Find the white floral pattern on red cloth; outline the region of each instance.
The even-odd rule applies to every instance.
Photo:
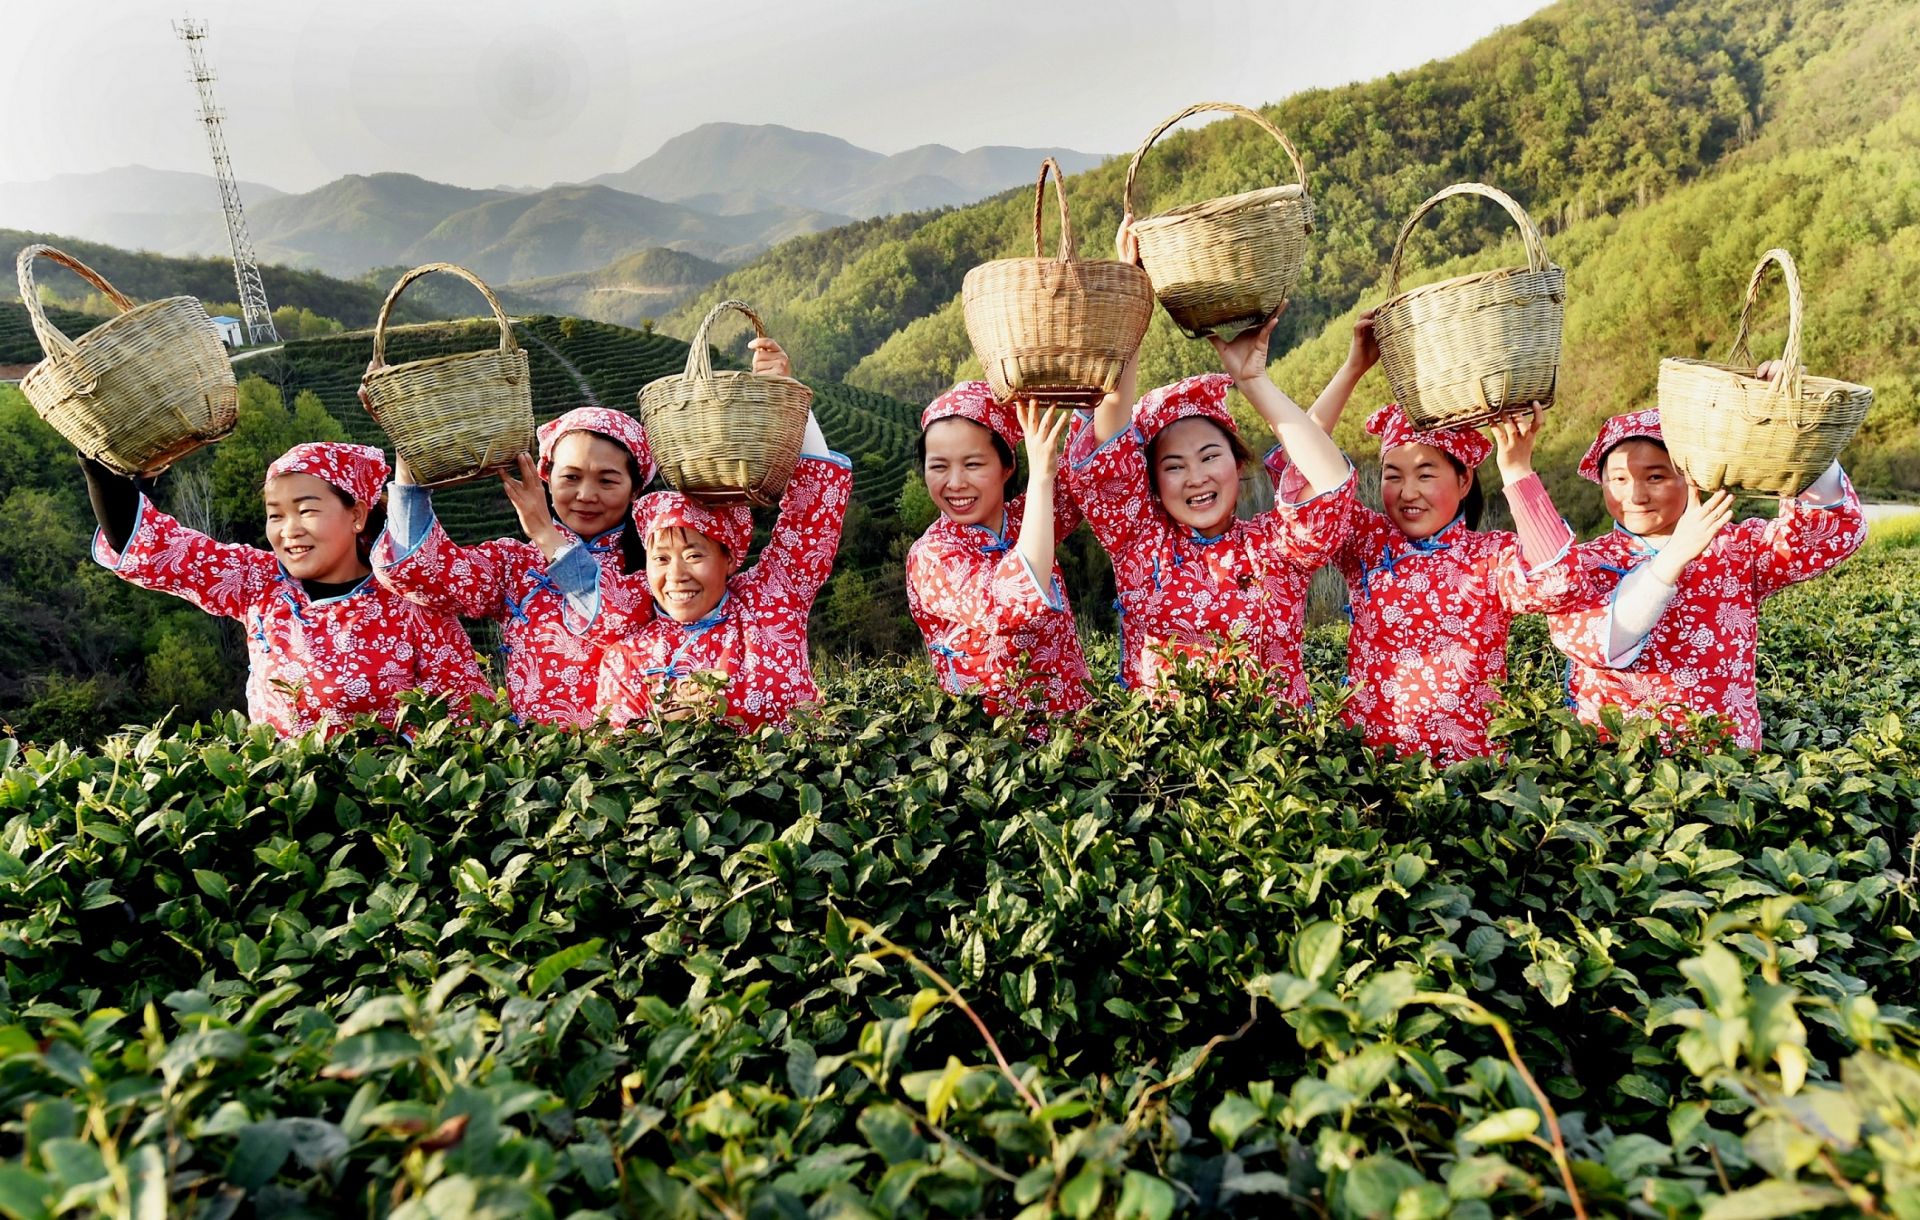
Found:
[[[786,721],[794,708],[818,699],[808,653],[808,616],[815,598],[832,570],[853,481],[850,463],[838,454],[826,457],[803,454],[784,494],[771,536],[753,564],[730,577],[720,605],[701,621],[684,625],[657,611],[644,572],[625,574],[603,567],[598,570],[598,603],[588,636],[604,645],[597,703],[616,727],[678,713],[702,701],[696,674],[718,677],[724,714],[744,729]]]
[[[1506,678],[1509,629],[1514,615],[1562,609],[1591,600],[1593,591],[1576,552],[1569,546],[1551,562],[1529,571],[1513,532],[1470,530],[1460,518],[1426,540],[1413,540],[1380,511],[1356,505],[1351,534],[1335,558],[1347,582],[1351,617],[1348,651],[1349,698],[1344,710],[1345,721],[1361,730],[1368,744],[1405,754],[1426,753],[1442,765],[1494,753],[1486,733],[1498,683]]]
[[[141,497],[135,530],[123,552],[116,555],[98,531],[92,548],[95,560],[131,583],[184,598],[208,613],[239,620],[245,629],[249,662],[246,691],[250,719],[272,725],[281,736],[295,736],[321,724],[332,734],[362,713],[391,724],[402,692],[414,690],[447,695],[464,709],[466,696],[492,693],[477,664],[472,645],[456,619],[423,610],[369,577],[349,594],[314,602],[268,551],[214,540],[182,525]]]
[[[601,647],[584,637],[585,624],[569,612],[564,598],[548,574],[548,564],[538,547],[524,540],[500,539],[465,547],[453,542],[436,518],[418,545],[406,552],[390,532],[383,532],[370,557],[381,584],[434,614],[490,619],[500,624],[508,690],[515,715],[523,721],[583,726],[594,722]],[[582,543],[601,565],[618,570],[622,561],[619,540],[625,524]]]
[[[1347,535],[1354,483],[1351,471],[1339,487],[1314,496],[1296,471],[1286,485],[1276,487],[1276,507],[1249,520],[1235,518],[1223,534],[1209,539],[1171,521],[1151,491],[1145,440],[1138,428],[1127,428],[1090,452],[1094,430],[1085,427],[1076,440],[1072,470],[1073,490],[1098,540],[1112,559],[1118,593],[1122,682],[1131,687],[1157,687],[1165,681],[1177,656],[1205,664],[1216,663],[1230,646],[1243,646],[1277,698],[1302,706],[1310,697],[1300,652],[1310,575],[1327,561]]]
[[[309,442],[293,446],[270,464],[263,479],[263,483],[281,475],[296,473],[308,474],[348,493],[357,505],[371,505],[377,501],[388,474],[388,465],[382,450],[366,445],[332,442]]]
[[[920,427],[923,432],[932,424],[946,418],[961,418],[984,426],[999,435],[1012,450],[1022,443],[1024,435],[1014,402],[996,402],[989,383],[982,381],[967,381],[958,383],[931,401],[922,413]]]
[[[1553,642],[1571,659],[1567,681],[1570,700],[1581,719],[1597,725],[1602,706],[1616,706],[1632,714],[1654,715],[1670,725],[1681,725],[1689,714],[1714,714],[1727,720],[1735,744],[1757,750],[1762,740],[1756,674],[1759,615],[1762,602],[1787,587],[1826,573],[1859,549],[1868,534],[1864,514],[1851,482],[1843,477],[1841,500],[1829,507],[1786,498],[1774,520],[1752,518],[1729,525],[1682,572],[1674,594],[1637,657],[1623,669],[1606,666],[1611,631],[1609,604],[1621,578],[1657,553],[1640,538],[1621,527],[1577,547],[1594,577],[1594,598],[1589,604],[1548,617]]]
[[[1380,438],[1380,452],[1383,457],[1392,449],[1411,444],[1424,444],[1448,454],[1470,471],[1474,470],[1492,454],[1495,445],[1475,429],[1458,427],[1423,431],[1415,429],[1403,408],[1390,402],[1376,410],[1365,422],[1365,431]]]
[[[937,679],[950,693],[978,692],[988,713],[997,716],[1014,707],[1038,707],[1059,715],[1086,706],[1089,674],[1059,565],[1055,561],[1043,589],[1015,546],[1027,507],[1026,495],[1007,500],[1002,532],[956,523],[942,515],[914,543],[905,562],[909,609],[924,638]],[[1056,483],[1053,508],[1056,539],[1065,538],[1083,519],[1063,475]]]
[[[544,480],[550,479],[554,449],[563,437],[574,431],[588,431],[610,437],[633,454],[640,476],[635,487],[636,492],[654,479],[657,471],[643,428],[637,420],[623,412],[609,408],[588,406],[573,409],[541,425],[536,434],[538,475]]]

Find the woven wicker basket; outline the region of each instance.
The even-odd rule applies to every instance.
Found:
[[[1064,404],[1092,404],[1116,386],[1122,369],[1139,347],[1152,313],[1153,289],[1145,270],[1114,260],[1078,261],[1059,166],[1050,158],[1043,163],[1036,189],[1033,223],[1035,257],[993,260],[970,269],[963,282],[962,299],[966,330],[997,398],[1003,401],[1017,396]],[[1058,256],[1050,259],[1041,256],[1045,185],[1049,172],[1055,176],[1061,232]]]
[[[1801,362],[1803,296],[1795,262],[1784,249],[1771,249],[1762,256],[1750,279],[1735,341],[1726,365],[1678,357],[1660,361],[1658,395],[1663,434],[1672,457],[1705,494],[1724,488],[1756,494],[1791,496],[1804,492],[1845,448],[1871,408],[1874,392],[1866,386],[1807,375]],[[1759,293],[1769,263],[1779,265],[1789,293],[1789,323],[1780,373],[1770,380],[1758,380],[1747,343]]]
[[[29,370],[19,384],[41,417],[81,452],[124,475],[155,474],[195,449],[232,432],[237,416],[237,394],[232,366],[218,331],[199,300],[185,295],[136,306],[101,276],[70,255],[46,245],[30,245],[17,255],[17,276],[21,297],[46,358]],[[124,312],[74,340],[66,337],[45,315],[34,284],[32,262],[41,257],[67,267],[96,287]]]
[[[715,306],[703,320],[691,342],[684,373],[659,378],[646,385],[638,396],[638,413],[654,458],[671,487],[709,504],[744,503],[763,508],[777,503],[798,462],[813,392],[794,378],[760,375],[745,371],[713,371],[708,336],[716,321],[729,309],[745,315],[760,338],[768,334],[759,316],[744,302],[730,299]]]
[[[1551,406],[1556,390],[1564,314],[1565,278],[1563,270],[1550,262],[1541,235],[1528,214],[1509,195],[1483,183],[1461,183],[1434,194],[1411,214],[1395,244],[1389,271],[1389,299],[1378,308],[1374,329],[1382,364],[1397,400],[1418,430],[1480,425],[1537,402]],[[1462,194],[1480,195],[1501,205],[1519,226],[1529,264],[1468,275],[1399,292],[1403,248],[1418,221],[1441,201]]]
[[[376,321],[373,356],[360,384],[360,400],[391,440],[418,485],[431,487],[451,485],[515,465],[516,455],[536,449],[528,356],[514,338],[509,318],[490,288],[469,270],[447,263],[429,263],[406,272],[389,292]],[[391,309],[407,285],[436,271],[456,275],[476,287],[485,298],[500,329],[498,349],[440,356],[389,366],[385,358],[386,330]]]
[[[1133,222],[1140,258],[1162,306],[1188,336],[1197,339],[1213,333],[1225,338],[1261,322],[1290,297],[1298,281],[1314,219],[1313,203],[1306,190],[1304,167],[1295,148],[1284,134],[1259,112],[1229,103],[1201,101],[1164,120],[1139,146],[1129,164],[1124,187],[1125,213],[1133,215],[1136,178],[1147,149],[1174,124],[1201,112],[1222,111],[1251,120],[1276,139],[1291,161],[1296,182],[1191,204]]]

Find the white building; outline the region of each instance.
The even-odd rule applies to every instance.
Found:
[[[224,343],[231,349],[240,347],[244,342],[241,319],[222,315],[213,317],[212,321],[218,330]]]

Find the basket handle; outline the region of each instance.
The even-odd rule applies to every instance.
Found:
[[[1225,112],[1253,121],[1280,143],[1293,166],[1298,184],[1304,193],[1306,187],[1304,166],[1295,147],[1279,128],[1259,112],[1233,103],[1206,101],[1192,104],[1161,122],[1137,148],[1128,166],[1123,192],[1123,213],[1129,215],[1134,214],[1133,195],[1138,170],[1150,146],[1170,128],[1195,114],[1212,111]]]
[[[1551,266],[1542,237],[1528,213],[1506,193],[1488,184],[1469,182],[1449,186],[1431,196],[1410,215],[1395,243],[1390,264],[1388,294],[1390,298],[1398,295],[1401,264],[1405,245],[1414,228],[1424,215],[1443,200],[1456,195],[1467,194],[1479,195],[1497,202],[1515,222],[1520,231],[1527,254],[1529,270],[1537,274]]]
[[[1055,160],[1049,156],[1043,161],[1037,181],[1033,215],[1034,257],[1044,258],[1042,239],[1043,208],[1046,182],[1050,172],[1054,177],[1061,232],[1056,259],[1061,262],[1074,261],[1077,252],[1064,189],[1064,174]]]
[[[518,345],[512,334],[510,319],[494,292],[479,278],[469,270],[450,263],[436,262],[418,266],[407,272],[396,282],[384,301],[376,321],[372,359],[368,368],[370,372],[386,367],[385,352],[386,330],[391,310],[404,289],[417,280],[429,274],[443,272],[458,276],[479,290],[489,305],[501,332],[500,351],[506,353],[518,350]]]
[[[746,317],[752,325],[758,338],[767,338],[767,331],[760,317],[747,303],[737,299],[728,299],[714,306],[704,318],[690,343],[684,376],[704,381],[712,379],[713,373],[708,336],[715,322],[728,310],[737,311]]]
[[[111,285],[106,279],[76,258],[50,245],[34,244],[22,249],[17,256],[16,271],[21,300],[28,312],[33,331],[47,356],[72,357],[76,351],[74,343],[47,317],[36,290],[32,268],[35,259],[42,257],[67,268],[100,290],[123,312],[134,309],[134,302]]]
[[[1760,292],[1769,263],[1778,263],[1787,287],[1789,307],[1788,331],[1781,359],[1785,367],[1783,374],[1774,378],[1772,384],[1776,392],[1789,393],[1798,398],[1804,370],[1801,360],[1801,341],[1803,306],[1803,293],[1795,262],[1786,250],[1774,247],[1763,254],[1750,277],[1736,335],[1728,363],[1743,368],[1755,365],[1749,350],[1750,331]]]

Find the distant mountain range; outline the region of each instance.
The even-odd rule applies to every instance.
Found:
[[[1068,150],[988,146],[962,152],[934,143],[889,156],[861,148],[837,137],[768,124],[708,123],[667,141],[662,148],[626,171],[594,178],[593,183],[725,214],[783,203],[857,218],[971,203],[1034,177],[1043,158],[1053,156],[1068,174],[1099,165],[1106,157]]]
[[[934,144],[888,157],[826,135],[770,125],[709,124],[674,138],[654,154],[622,173],[534,190],[474,189],[434,182],[406,173],[351,174],[300,195],[245,181],[240,185],[253,241],[261,259],[353,278],[374,267],[437,260],[460,262],[491,281],[519,281],[589,272],[657,247],[724,264],[737,263],[787,238],[831,228],[853,218],[969,203],[1027,179],[1048,154],[1072,172],[1102,159],[1068,150],[981,148],[962,153]],[[175,255],[220,255],[228,246],[211,176],[132,167],[0,185],[0,224]]]

